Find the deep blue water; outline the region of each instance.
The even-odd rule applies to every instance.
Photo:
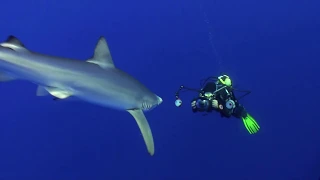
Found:
[[[15,35],[31,50],[47,54],[85,60],[91,57],[97,40],[101,35],[106,37],[116,66],[136,77],[164,100],[161,105],[146,114],[153,132],[156,149],[155,155],[151,158],[148,154],[136,123],[128,113],[109,109],[79,101],[54,101],[47,97],[36,97],[36,85],[22,81],[13,81],[0,84],[1,100],[0,143],[0,179],[7,180],[119,180],[251,180],[316,180],[320,175],[320,153],[319,90],[320,26],[319,1],[280,1],[228,0],[172,1],[168,0],[156,1],[137,0],[87,1],[19,1],[1,1],[1,25],[0,38],[4,40],[10,35]],[[195,93],[183,94],[184,106],[176,108],[174,104],[176,90],[182,85],[198,88],[200,79],[210,76],[217,76],[222,71],[231,76],[236,87],[253,91],[250,95],[240,101],[261,126],[260,132],[255,135],[249,135],[241,122],[235,118],[227,119],[213,113],[209,115],[193,114],[188,104]]]

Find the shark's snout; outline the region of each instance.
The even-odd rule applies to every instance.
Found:
[[[157,96],[157,101],[159,106],[163,101],[161,97]]]

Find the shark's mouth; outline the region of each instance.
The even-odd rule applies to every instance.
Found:
[[[147,101],[142,102],[142,104],[140,108],[141,110],[145,111],[149,111],[153,109],[159,105],[163,102],[162,98],[158,96],[155,97],[157,98],[152,101],[154,102],[149,103],[151,102]]]
[[[149,103],[143,102],[141,108],[143,111],[149,111],[153,109],[153,108],[157,106],[158,105],[147,104]]]

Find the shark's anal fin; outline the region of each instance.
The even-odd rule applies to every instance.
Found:
[[[59,99],[65,99],[71,96],[73,94],[69,92],[68,91],[53,87],[44,87],[39,85],[37,89],[37,96],[44,96],[50,94],[55,97]]]
[[[147,149],[151,156],[155,155],[154,154],[154,145],[153,136],[148,122],[142,110],[138,109],[134,110],[127,110],[134,118],[136,121],[139,127],[145,142]]]
[[[47,89],[47,90],[51,95],[60,99],[65,99],[71,96],[72,94],[70,92],[63,90],[62,90],[58,88],[50,87],[45,88]]]
[[[95,48],[94,54],[92,58],[87,60],[87,62],[99,65],[100,67],[105,69],[108,68],[113,68],[115,67],[113,61],[108,45],[104,37],[100,37]]]

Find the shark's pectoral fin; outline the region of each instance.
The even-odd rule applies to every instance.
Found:
[[[65,99],[73,95],[71,94],[73,93],[68,92],[68,91],[53,87],[44,87],[39,85],[37,89],[37,96],[44,96],[50,94],[55,97],[59,99]]]
[[[92,58],[87,60],[87,62],[99,65],[100,67],[105,69],[108,68],[113,68],[115,67],[113,61],[108,45],[104,37],[100,37],[100,38],[95,48],[94,55]]]
[[[154,155],[154,143],[152,133],[148,122],[142,110],[138,109],[134,110],[127,110],[134,118],[136,121],[139,127],[145,142],[147,149],[151,156]]]

